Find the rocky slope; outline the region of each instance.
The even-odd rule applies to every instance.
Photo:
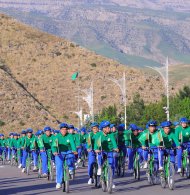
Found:
[[[164,92],[161,78],[156,75],[154,76],[145,73],[137,69],[124,66],[112,60],[100,56],[63,39],[44,33],[20,23],[14,19],[1,14],[0,17],[0,46],[1,60],[0,73],[1,82],[0,109],[1,107],[0,119],[6,123],[2,126],[2,130],[15,130],[28,127],[41,128],[46,124],[49,124],[56,128],[56,120],[62,121],[66,120],[68,122],[77,124],[77,116],[72,111],[77,111],[78,105],[77,97],[78,91],[78,80],[80,89],[88,89],[92,80],[94,84],[94,108],[96,114],[105,106],[116,104],[120,108],[121,97],[119,88],[111,81],[107,78],[114,78],[118,79],[122,77],[124,70],[126,73],[126,81],[128,102],[132,100],[133,95],[138,91],[146,102],[157,101],[160,99]],[[81,99],[79,104],[83,107],[84,113],[90,113],[86,103]],[[80,73],[77,81],[71,81],[71,75],[78,70]],[[179,87],[176,83],[173,92]],[[84,92],[80,92],[80,97],[84,96]]]

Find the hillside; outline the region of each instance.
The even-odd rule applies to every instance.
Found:
[[[134,66],[143,67],[147,65],[152,66],[156,66],[160,65],[165,61],[165,57],[169,56],[171,63],[177,65],[186,64],[190,64],[190,40],[189,36],[190,26],[190,2],[187,0],[135,0],[131,1],[121,0],[72,0],[68,1],[54,0],[42,0],[38,2],[34,0],[29,0],[26,2],[19,0],[11,1],[13,0],[0,0],[0,11],[16,18],[23,22],[46,32],[65,38],[100,54],[118,61],[123,64]]]
[[[2,128],[4,130],[11,130],[25,128],[29,126],[41,128],[46,124],[50,124],[56,128],[56,120],[72,122],[76,124],[78,118],[72,112],[77,110],[77,97],[78,91],[77,83],[70,78],[74,72],[79,71],[79,84],[81,89],[89,88],[92,80],[94,81],[94,108],[96,113],[106,106],[116,104],[119,108],[121,99],[120,92],[117,86],[106,78],[111,77],[118,79],[122,77],[124,70],[126,74],[127,95],[128,101],[131,101],[134,94],[138,91],[146,102],[150,102],[159,100],[164,92],[161,78],[156,75],[155,76],[149,75],[140,70],[121,65],[114,61],[100,56],[63,39],[44,33],[20,23],[14,19],[1,14],[0,17],[0,34],[1,72],[1,94],[0,99],[1,110],[0,119],[6,123]],[[87,105],[83,100],[80,100],[85,113],[89,113]],[[172,91],[173,92],[177,90],[177,83]],[[79,95],[84,96],[82,92]]]

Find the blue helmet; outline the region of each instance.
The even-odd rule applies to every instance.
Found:
[[[60,130],[54,130],[54,133],[58,133],[56,134],[60,133]]]
[[[66,128],[68,129],[68,125],[65,123],[61,123],[59,127],[61,128],[59,129]]]
[[[74,125],[70,124],[68,126],[69,129],[74,129]]]
[[[12,132],[8,134],[10,135],[8,136],[11,136],[15,133]]]
[[[172,123],[169,121],[165,121],[161,123],[161,127],[164,128],[164,127],[168,127],[172,126]]]
[[[21,133],[22,134],[26,134],[26,130],[22,130]]]
[[[141,131],[145,130],[143,128],[138,126],[138,130]]]
[[[188,123],[188,119],[185,117],[184,117],[180,119],[180,123]]]
[[[86,129],[87,128],[83,127],[79,130],[82,132],[86,133]]]
[[[18,136],[18,134],[17,133],[13,133],[13,136]]]
[[[115,127],[116,125],[115,124],[111,124],[110,127],[111,128]]]
[[[133,131],[138,130],[138,126],[135,124],[130,124],[129,127],[129,129]]]
[[[100,124],[100,125],[102,129],[106,127],[110,127],[110,122],[108,121],[102,121]]]
[[[39,135],[42,135],[44,133],[43,130],[38,130]]]
[[[148,125],[149,126],[157,126],[157,121],[153,120],[151,120],[147,123]]]
[[[44,132],[49,131],[51,131],[51,127],[47,126],[45,127],[44,128]]]
[[[91,127],[90,125],[91,128],[95,127],[99,127],[99,124],[96,122],[91,123]]]
[[[173,122],[173,124],[174,126],[178,126],[180,124],[178,123],[180,122],[177,121]]]
[[[4,137],[4,134],[1,134],[1,137]]]
[[[125,124],[120,124],[118,127],[118,131],[124,131],[125,129]]]
[[[28,128],[26,131],[26,133],[33,133],[33,129],[32,128]]]

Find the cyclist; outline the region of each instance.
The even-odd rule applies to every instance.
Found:
[[[68,125],[65,123],[61,123],[60,126],[60,133],[55,136],[53,140],[52,147],[52,151],[55,156],[56,174],[56,189],[60,189],[61,187],[63,175],[63,164],[65,159],[69,169],[69,173],[72,174],[73,174],[74,168],[74,163],[73,158],[74,160],[74,154],[77,154],[76,149],[76,148],[72,134],[69,134],[68,131]]]
[[[47,126],[45,127],[44,128],[44,134],[39,138],[38,145],[40,149],[40,154],[42,162],[42,173],[41,177],[47,177],[48,171],[48,159],[52,159],[52,154],[51,149],[54,136],[51,133],[51,127]]]
[[[140,157],[140,163],[142,163],[143,159],[143,152],[141,146],[141,142],[140,144],[139,137],[140,135],[138,126],[135,124],[130,124],[129,126],[129,130],[125,132],[126,136],[126,137],[130,138],[128,142],[127,152],[128,154],[128,160],[129,162],[128,167],[129,173],[133,173],[133,167],[134,169],[133,165],[135,154],[135,152],[139,152],[138,153]]]
[[[6,156],[6,139],[4,138],[4,134],[0,134],[0,155],[1,157],[4,150],[5,154]]]
[[[113,175],[114,176],[115,171],[113,155],[113,151],[119,152],[119,150],[115,139],[113,134],[111,132],[110,126],[110,122],[108,121],[102,121],[100,125],[102,129],[102,131],[96,137],[94,149],[95,149],[96,153],[101,153],[101,165],[103,165],[104,159],[104,158],[102,157],[107,156],[108,161],[112,169]],[[115,185],[114,182],[112,188],[115,188]],[[101,168],[100,171],[101,173]]]
[[[158,149],[156,144],[157,138],[157,121],[151,120],[147,123],[147,125],[145,125],[149,128],[145,130],[140,134],[139,139],[139,140],[142,146],[143,152],[144,167],[142,168],[146,169],[148,165],[147,163],[148,161],[148,154],[149,152],[148,147],[150,150],[154,155],[154,159],[157,163],[158,159]]]
[[[161,125],[162,129],[158,132],[158,141],[159,139],[158,145],[157,145],[159,149],[158,150],[159,169],[159,170],[163,170],[163,159],[164,155],[170,155],[170,160],[174,165],[175,161],[175,154],[173,149],[172,149],[174,145],[179,149],[180,149],[180,144],[177,138],[173,132],[172,127],[171,129],[172,123],[169,121],[164,121],[166,122],[162,122]]]
[[[38,170],[37,165],[37,151],[36,153],[37,142],[35,136],[33,134],[33,129],[29,128],[26,131],[27,136],[25,136],[25,137],[22,144],[23,153],[22,164],[22,172],[24,173],[26,169],[26,162],[28,155],[29,152],[32,152],[33,159],[34,165],[33,171],[37,171]]]
[[[93,164],[97,162],[96,161],[97,156],[94,150],[95,143],[95,139],[97,135],[99,132],[99,127],[98,123],[95,122],[91,124],[91,126],[92,132],[91,132],[88,134],[86,139],[87,143],[88,159],[88,174],[90,178],[89,177],[88,184],[90,185],[94,183],[93,174]],[[100,178],[101,173],[97,173],[97,174]],[[100,164],[99,162],[99,166],[100,168]],[[99,182],[99,177],[98,180]]]
[[[12,132],[8,135],[10,136],[6,139],[7,153],[7,160],[10,162],[11,153],[12,151],[10,146],[13,138],[14,133]]]
[[[190,140],[190,127],[188,127],[188,119],[184,117],[180,119],[180,124],[175,130],[175,134],[177,138],[180,143],[181,147],[180,149],[177,149],[177,160],[178,168],[177,173],[181,173],[182,169],[181,170],[182,164],[182,156],[183,150],[187,148],[188,147],[188,143]],[[189,147],[188,150],[190,151]]]

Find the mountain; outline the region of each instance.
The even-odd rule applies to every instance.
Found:
[[[24,2],[20,0],[0,0],[0,11],[16,18],[25,23],[44,31],[70,40],[97,53],[118,61],[124,64],[143,67],[146,66],[159,66],[165,62],[166,56],[169,56],[171,64],[177,65],[186,64],[190,64],[190,40],[189,36],[190,26],[190,2],[187,0],[135,0],[131,1],[125,0],[72,0],[68,1],[56,0],[44,0],[38,1],[32,0],[28,0]]]
[[[57,121],[66,121],[72,123],[77,124],[77,117],[73,112],[77,111],[78,107],[77,95],[84,97],[82,90],[90,87],[92,80],[94,85],[94,112],[97,113],[104,107],[116,104],[119,109],[121,109],[121,97],[120,89],[109,79],[113,78],[118,79],[122,77],[124,71],[126,72],[127,102],[131,102],[135,93],[139,92],[146,103],[160,100],[164,93],[164,89],[162,80],[159,76],[146,73],[138,69],[119,64],[115,61],[98,55],[64,39],[48,34],[18,22],[18,21],[3,14],[0,14],[0,72],[0,87],[1,91],[0,96],[0,105],[1,111],[0,116],[1,124],[5,123],[0,129],[6,131],[20,130],[23,128],[32,127],[36,129],[41,128],[45,125],[50,125],[57,129]],[[88,107],[81,97],[80,104],[83,109],[84,113],[89,113]],[[176,92],[181,86],[176,83],[170,87],[171,93]],[[71,81],[71,76],[78,71],[80,75],[76,81]],[[78,92],[78,85],[81,90]]]

